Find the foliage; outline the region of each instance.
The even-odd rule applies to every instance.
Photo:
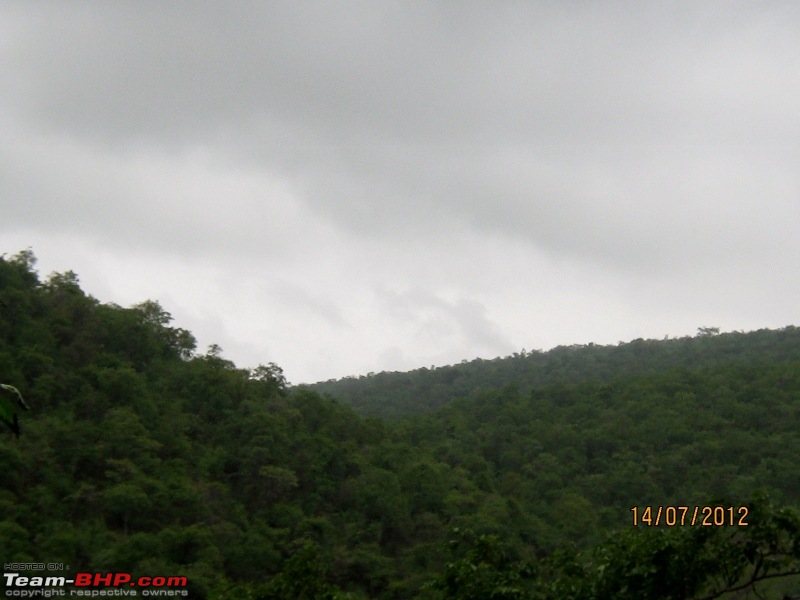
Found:
[[[188,576],[192,598],[504,598],[716,598],[724,590],[766,589],[797,568],[799,535],[795,506],[800,505],[800,443],[795,432],[800,402],[800,346],[796,329],[748,334],[705,334],[692,339],[564,349],[429,371],[348,381],[353,397],[340,400],[307,387],[291,388],[275,363],[239,370],[215,344],[199,355],[192,333],[172,326],[172,316],[153,300],[125,309],[87,296],[72,271],[39,280],[32,251],[0,261],[0,380],[17,389],[31,405],[20,439],[0,435],[0,545],[7,561],[32,562],[48,557],[79,570],[130,570],[134,575],[181,574]],[[753,526],[746,528],[634,529],[630,524],[631,506],[705,503],[711,497],[727,497],[731,506],[752,502]],[[376,393],[385,413],[421,412],[397,423],[357,415],[350,406]],[[766,496],[751,498],[758,487],[786,509],[775,509]],[[458,528],[457,542],[448,546],[451,528]],[[434,412],[422,410],[446,401],[449,405]]]
[[[497,535],[475,535],[471,530],[463,531],[454,527],[453,532],[457,537],[450,542],[452,551],[461,554],[458,559],[447,564],[444,572],[439,578],[428,585],[428,589],[441,591],[441,598],[456,600],[525,600],[533,598],[533,584],[536,572],[532,563],[521,562],[513,560]]]
[[[11,429],[11,430],[18,438],[20,433],[16,408],[17,406],[28,411],[30,407],[27,405],[18,389],[13,386],[6,384],[0,384],[0,420]]]
[[[748,505],[750,509],[749,525],[713,527],[698,526],[630,528],[613,533],[604,544],[580,553],[561,551],[534,561],[510,560],[507,548],[497,536],[477,536],[453,530],[458,537],[450,543],[460,554],[428,588],[439,591],[441,600],[475,600],[491,598],[521,600],[604,600],[610,598],[622,600],[712,600],[736,593],[752,592],[762,598],[768,583],[786,579],[796,592],[800,585],[800,513],[790,508],[775,509],[766,494],[757,494]]]
[[[360,414],[396,419],[436,410],[458,399],[476,399],[488,391],[500,389],[511,383],[517,385],[523,394],[542,387],[577,384],[587,382],[609,382],[623,377],[647,375],[672,370],[696,370],[723,366],[768,365],[778,361],[800,361],[800,327],[788,326],[779,330],[720,333],[717,327],[699,327],[697,336],[659,340],[638,339],[615,346],[585,345],[560,346],[546,352],[523,350],[503,358],[465,360],[456,365],[425,368],[403,373],[385,372],[316,383],[307,387],[351,405]]]

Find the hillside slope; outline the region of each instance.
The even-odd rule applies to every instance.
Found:
[[[316,383],[305,387],[348,403],[360,414],[395,419],[435,410],[458,398],[476,398],[483,391],[501,388],[513,382],[524,392],[546,385],[591,382],[605,382],[628,375],[638,375],[682,368],[693,370],[718,366],[770,364],[777,361],[800,360],[800,328],[788,326],[782,329],[716,334],[712,332],[693,337],[659,340],[638,340],[613,346],[586,345],[582,346],[561,346],[546,352],[522,352],[508,357],[489,360],[478,359],[455,365],[429,369],[424,368],[408,372],[387,372]]]
[[[0,262],[0,381],[18,387],[32,408],[19,417],[20,438],[5,429],[0,436],[0,548],[4,562],[63,561],[72,570],[186,576],[190,598],[217,600],[509,599],[700,598],[746,583],[742,578],[800,570],[800,517],[793,508],[775,508],[768,497],[785,504],[800,505],[797,423],[800,412],[800,362],[774,348],[775,333],[752,337],[736,360],[690,369],[610,374],[606,382],[554,383],[528,390],[513,384],[473,391],[442,409],[394,423],[357,415],[350,407],[307,389],[287,390],[280,368],[271,363],[252,370],[238,369],[214,347],[199,355],[191,332],[172,326],[170,314],[152,300],[129,308],[103,304],[82,291],[75,273],[56,274],[40,282],[30,252]],[[631,528],[633,506],[708,503],[715,497],[730,508],[746,507],[753,524],[745,528]]]

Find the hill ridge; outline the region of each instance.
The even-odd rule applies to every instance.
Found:
[[[640,338],[615,345],[577,344],[556,347],[547,351],[528,351],[491,359],[478,359],[430,369],[424,367],[404,372],[393,371],[331,380],[298,386],[313,390],[349,404],[360,414],[395,419],[435,410],[457,399],[476,396],[483,390],[501,388],[510,383],[517,383],[524,391],[556,383],[602,382],[630,374],[659,372],[679,368],[695,369],[708,366],[789,360],[800,360],[800,329],[792,324],[779,329],[763,329],[747,332],[737,331],[721,333],[715,328],[698,327],[698,335],[658,340]]]

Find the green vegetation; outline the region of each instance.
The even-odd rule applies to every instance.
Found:
[[[17,408],[29,409],[20,392],[13,386],[6,384],[0,384],[0,420],[18,437],[20,432],[18,423]]]
[[[738,598],[755,588],[765,597],[800,596],[800,487],[800,440],[796,432],[800,409],[800,332],[795,327],[749,334],[719,334],[710,327],[691,339],[561,349],[404,374],[386,374],[325,384],[328,388],[289,388],[280,368],[272,363],[247,371],[224,359],[217,345],[199,354],[191,332],[172,326],[170,315],[154,300],[128,308],[104,304],[84,293],[72,271],[39,280],[32,252],[0,260],[0,380],[18,389],[32,408],[19,416],[22,435],[0,432],[0,557],[6,562],[63,561],[73,570],[130,571],[137,575],[186,575],[193,599],[473,599]],[[634,506],[641,522],[645,508],[671,505],[745,507],[748,526],[632,526]],[[385,422],[374,414],[407,418]]]
[[[360,414],[395,419],[436,410],[457,399],[473,399],[485,392],[500,389],[513,382],[525,393],[547,385],[607,382],[633,375],[650,375],[672,370],[738,366],[770,365],[775,362],[800,361],[800,329],[791,326],[778,331],[764,330],[749,333],[737,332],[720,334],[718,328],[700,326],[697,337],[657,340],[638,340],[616,346],[582,345],[558,347],[547,352],[523,350],[508,357],[489,360],[477,359],[456,365],[428,369],[424,368],[405,373],[386,372],[317,383],[308,387],[323,394],[328,394],[349,404]]]

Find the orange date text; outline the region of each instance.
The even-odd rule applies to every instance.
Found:
[[[661,505],[659,506],[635,506],[631,508],[633,526],[702,526],[706,527],[717,526],[748,526],[749,507],[745,506],[734,507],[730,506],[683,506]]]

